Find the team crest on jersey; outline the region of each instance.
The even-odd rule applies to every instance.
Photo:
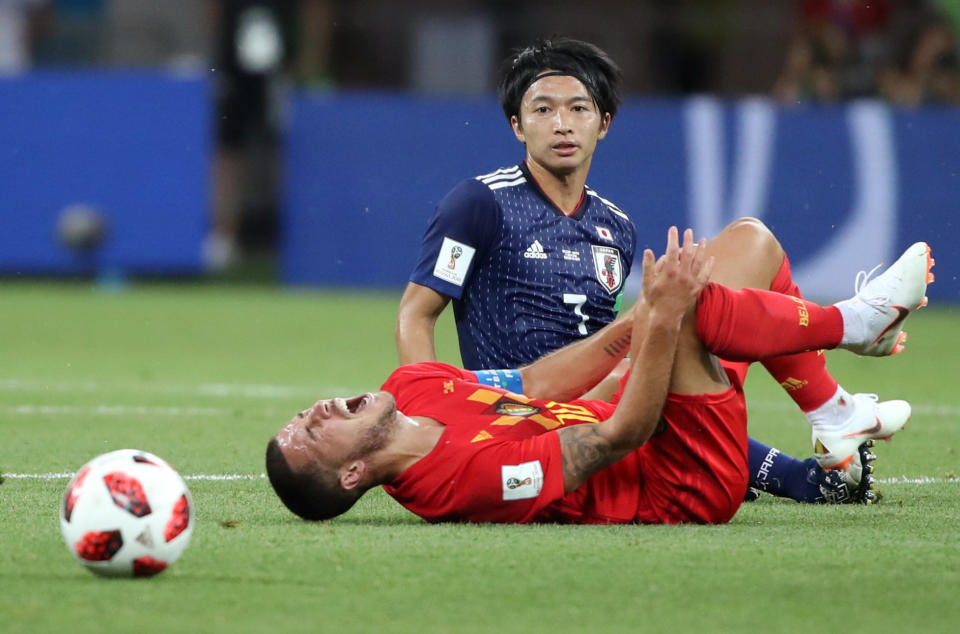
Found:
[[[513,400],[508,397],[504,396],[490,406],[484,413],[488,415],[504,415],[522,417],[530,416],[538,413],[542,410],[539,407]]]
[[[528,416],[541,412],[540,408],[532,405],[507,401],[502,401],[496,405],[495,410],[496,414],[515,416]]]
[[[617,292],[621,287],[623,282],[623,272],[620,252],[616,247],[611,247],[591,245],[597,278],[600,283],[608,293],[613,294]]]

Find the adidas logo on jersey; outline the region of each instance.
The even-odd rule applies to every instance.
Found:
[[[536,240],[524,251],[524,258],[535,259],[547,259],[547,255],[538,239]]]

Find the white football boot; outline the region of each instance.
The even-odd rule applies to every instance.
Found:
[[[844,322],[844,336],[839,346],[863,356],[885,356],[901,352],[907,336],[903,329],[904,321],[911,312],[927,304],[926,286],[935,280],[931,270],[934,264],[930,248],[924,241],[912,244],[886,271],[874,278],[869,279],[879,266],[868,273],[861,271],[855,280],[855,297],[835,304],[841,312]]]
[[[876,394],[852,394],[853,411],[842,424],[823,429],[812,429],[812,439],[814,450],[814,456],[821,467],[826,470],[838,470],[845,473],[844,479],[851,486],[859,486],[864,475],[861,457],[858,447],[869,441],[886,440],[904,427],[911,417],[911,405],[902,399],[880,402]]]

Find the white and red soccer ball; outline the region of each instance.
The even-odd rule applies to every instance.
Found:
[[[181,476],[165,461],[154,455],[143,451],[123,449],[98,456],[82,467],[71,481],[66,490],[60,512],[61,531],[68,548],[83,565],[100,576],[143,577],[158,574],[176,561],[187,547],[193,531],[193,508],[189,491]]]

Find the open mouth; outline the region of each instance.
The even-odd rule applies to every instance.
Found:
[[[373,395],[369,393],[352,398],[344,402],[345,409],[352,414],[358,414],[368,407],[374,399]]]

